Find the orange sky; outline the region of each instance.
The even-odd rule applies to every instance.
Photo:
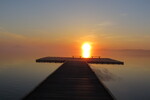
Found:
[[[149,42],[150,44],[150,28],[149,30],[150,22],[149,20],[150,16],[148,1],[141,2],[141,1],[132,2],[128,0],[126,1],[100,1],[96,0],[88,1],[90,0],[75,1],[61,0],[59,1],[46,1],[45,2],[39,1],[22,1],[24,2],[16,1],[4,1],[0,3],[0,10],[1,14],[0,21],[0,46],[2,54],[10,52],[32,52],[43,53],[43,55],[49,55],[47,54],[53,55],[60,56],[58,55],[65,56],[70,56],[75,55],[80,56],[82,51],[81,50],[81,45],[85,42],[90,42],[92,46],[92,51],[93,55],[101,49],[150,49]]]

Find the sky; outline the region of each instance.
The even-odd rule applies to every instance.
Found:
[[[1,54],[6,53],[33,52],[41,52],[44,54],[59,55],[63,54],[65,55],[69,55],[73,54],[80,55],[81,45],[85,42],[91,43],[93,50],[107,49],[146,49],[146,50],[150,49],[150,5],[150,0],[0,0],[0,42]]]

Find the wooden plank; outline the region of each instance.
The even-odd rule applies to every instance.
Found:
[[[116,60],[109,58],[81,58],[67,57],[42,57],[44,58],[37,59],[36,62],[49,62],[62,63],[68,61],[86,61],[88,63],[103,64],[124,64],[124,62]]]
[[[114,100],[113,96],[112,96],[98,79],[95,74],[91,69],[87,63],[83,61],[67,61],[52,74],[48,77],[37,87],[28,95],[22,100]]]

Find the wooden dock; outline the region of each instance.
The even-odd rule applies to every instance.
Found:
[[[54,73],[49,76],[38,86],[29,94],[24,98],[22,99],[25,100],[114,100],[113,96],[111,94],[98,79],[95,74],[91,69],[87,63],[88,62],[82,61],[66,61],[63,65],[58,68]]]
[[[62,63],[68,61],[86,61],[87,63],[100,64],[124,64],[124,62],[112,59],[108,58],[99,58],[101,57],[97,58],[82,58],[68,57],[42,57],[44,58],[37,59],[36,62],[49,62]]]

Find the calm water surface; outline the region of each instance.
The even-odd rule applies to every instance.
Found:
[[[107,57],[109,57],[124,61],[126,65],[110,65],[94,64],[90,64],[91,68],[94,70],[98,77],[118,100],[150,100],[150,56],[144,55],[137,56],[133,55],[120,56],[116,57],[111,55]],[[58,68],[61,64],[60,62],[59,64],[53,63],[37,63],[35,62],[35,58],[23,58],[25,57],[16,58],[12,57],[12,58],[8,57],[5,58],[0,58],[0,100],[19,100],[27,94],[49,75]]]
[[[33,89],[42,81],[49,75],[58,68],[61,64],[59,63],[37,63],[36,64],[35,59],[28,59],[20,58],[16,59],[12,58],[14,59],[1,60],[0,65],[0,100],[19,100],[29,93],[32,89]]]
[[[118,100],[150,100],[150,57],[146,56],[132,56],[124,58],[125,64],[126,65],[106,65],[90,64],[91,68],[94,70],[98,77],[100,79],[116,98]]]

